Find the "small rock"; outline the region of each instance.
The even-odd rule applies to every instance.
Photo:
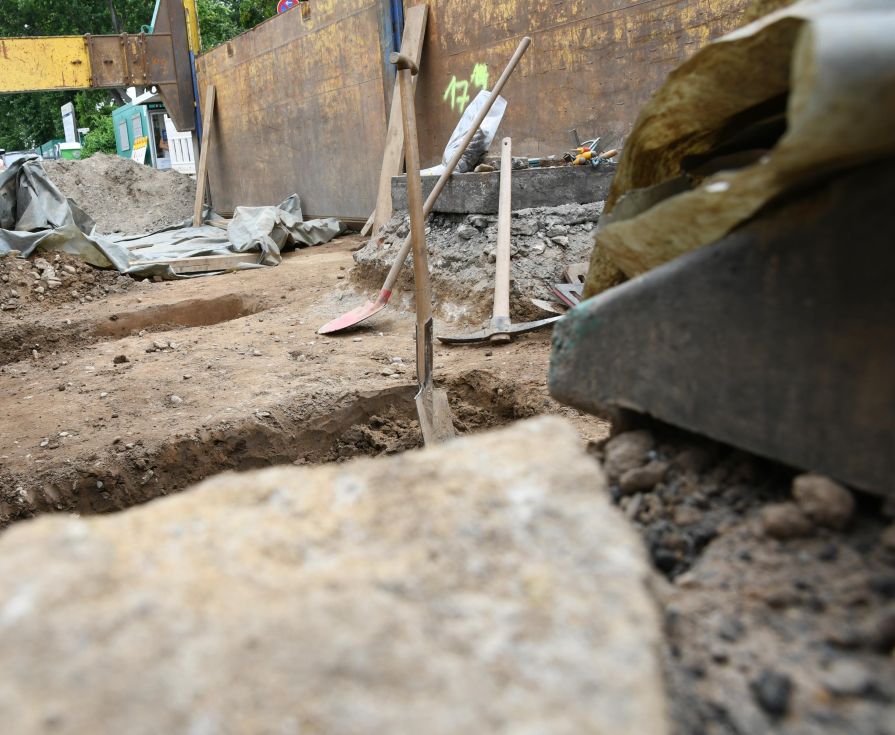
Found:
[[[384,376],[389,376],[394,374],[395,372],[392,368],[386,367],[380,370],[380,374]]]
[[[895,552],[895,524],[890,524],[883,532],[880,537],[880,542],[884,549],[891,552]]]
[[[458,237],[465,240],[469,240],[478,235],[479,231],[474,227],[470,225],[463,223],[457,229],[456,233]]]
[[[362,338],[358,337],[356,337],[351,340],[354,342],[362,342]]]
[[[546,228],[545,233],[547,236],[553,238],[568,235],[570,229],[568,225],[556,224],[551,224]]]
[[[711,463],[711,457],[709,452],[700,447],[688,447],[677,454],[673,461],[678,468],[685,472],[692,472],[698,475],[707,469]]]
[[[683,526],[690,525],[694,525],[700,522],[704,516],[701,510],[689,505],[680,505],[675,511],[674,518],[675,524]]]
[[[565,236],[550,237],[551,242],[558,246],[563,247],[563,248],[568,247],[569,241],[569,237]]]
[[[627,494],[649,491],[664,479],[669,467],[668,462],[653,460],[643,467],[635,467],[624,472],[619,479],[619,483],[622,493]]]
[[[152,345],[153,349],[159,351],[163,350],[168,347],[168,343],[158,340],[153,340]]]
[[[121,364],[129,362],[129,360],[127,356],[123,354],[119,354],[113,358],[113,364]]]
[[[813,525],[809,519],[796,504],[790,502],[769,504],[761,508],[760,515],[761,523],[765,534],[770,537],[778,539],[784,539],[800,537],[809,535],[813,529]]]
[[[489,221],[487,217],[480,215],[471,215],[469,218],[470,225],[471,224],[478,229],[483,230],[489,225]]]
[[[640,430],[624,432],[610,439],[605,446],[605,467],[609,476],[613,478],[619,478],[622,474],[631,469],[642,466],[647,460],[647,453],[655,446],[655,440],[649,431]]]
[[[189,374],[184,374],[182,377],[183,380],[190,380],[192,376]]]
[[[787,712],[792,691],[792,682],[788,676],[770,670],[764,669],[757,678],[750,683],[750,687],[757,702],[762,709],[773,717],[780,717]]]
[[[105,398],[109,395],[108,392],[107,392],[104,391],[99,393],[99,397],[101,398]]]
[[[251,354],[253,355],[251,356],[261,356],[262,354],[260,350],[256,349],[254,349]]]
[[[183,399],[179,396],[175,394],[172,394],[169,398],[170,403],[174,405],[180,405],[183,403]]]
[[[512,224],[511,231],[513,234],[528,235],[528,236],[535,235],[538,231],[538,223],[536,219],[522,219]]]
[[[817,474],[809,473],[797,476],[793,481],[792,493],[802,512],[816,524],[835,529],[841,529],[849,522],[854,509],[854,499],[850,491],[830,478]]]
[[[839,696],[859,696],[867,691],[871,684],[871,676],[865,667],[858,662],[842,658],[834,662],[822,679],[825,687],[833,694]]]

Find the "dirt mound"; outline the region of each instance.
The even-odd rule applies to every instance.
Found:
[[[96,221],[98,232],[106,234],[118,232],[133,234],[152,231],[181,221],[191,215],[195,194],[195,181],[191,177],[172,170],[161,171],[117,156],[99,153],[80,161],[70,160],[44,161],[43,166],[55,185]]]
[[[82,303],[101,299],[109,294],[126,291],[133,283],[132,279],[117,272],[96,269],[74,256],[64,253],[53,253],[26,259],[10,256],[0,257],[0,314],[18,316],[41,303],[43,308],[68,303]]]
[[[516,210],[512,214],[511,271],[510,302],[514,320],[538,319],[547,315],[531,304],[530,298],[555,299],[551,290],[552,284],[563,280],[562,273],[565,266],[589,260],[593,244],[593,230],[602,212],[603,202],[587,204],[568,204],[550,208],[542,207]],[[461,319],[473,322],[490,316],[493,299],[497,220],[496,216],[481,214],[435,214],[427,222],[427,242],[430,268],[438,314],[449,320]],[[406,212],[398,210],[387,224],[383,238],[374,238],[354,254],[355,265],[351,273],[351,282],[364,288],[379,288],[409,230]],[[396,285],[398,300],[412,291],[411,255]]]

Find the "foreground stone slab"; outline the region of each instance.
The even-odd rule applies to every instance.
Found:
[[[82,519],[47,517],[15,526],[0,536],[0,712],[4,732],[81,734],[232,733],[537,733],[661,735],[668,730],[658,654],[659,626],[655,605],[644,584],[649,570],[638,538],[608,500],[602,475],[569,424],[553,417],[520,423],[509,429],[459,440],[435,449],[311,469],[282,468],[210,478],[195,489],[115,515]]]

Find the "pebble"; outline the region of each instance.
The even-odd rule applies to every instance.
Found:
[[[891,552],[895,552],[895,522],[886,528],[881,535],[880,542],[884,549]]]
[[[456,233],[458,237],[465,240],[469,240],[478,235],[479,233],[478,229],[470,225],[464,223],[460,225],[457,229]]]
[[[813,529],[813,525],[809,519],[796,504],[790,502],[769,504],[761,508],[760,515],[762,527],[767,536],[778,539],[786,539],[800,537],[809,535]]]
[[[101,398],[105,398],[109,395],[108,392],[102,391],[104,392],[100,392],[99,397]]]
[[[850,491],[830,478],[817,474],[809,473],[797,476],[793,481],[792,494],[804,514],[818,525],[841,530],[851,518],[854,508],[854,499]]]
[[[255,349],[252,351],[252,355],[255,356],[261,356],[262,353],[257,349]]]
[[[863,694],[871,687],[871,677],[867,669],[861,663],[842,658],[833,663],[829,670],[822,677],[823,684],[833,694],[839,696],[859,696]]]
[[[129,362],[129,360],[127,356],[123,354],[119,354],[113,358],[113,364],[121,364]]]
[[[621,433],[610,439],[605,446],[604,453],[606,470],[610,477],[618,478],[627,471],[641,466],[646,463],[648,453],[654,448],[655,440],[650,432],[642,430]]]
[[[653,460],[643,467],[635,467],[624,472],[619,479],[620,488],[623,494],[632,494],[650,490],[663,480],[670,466],[666,461]]]
[[[170,403],[174,405],[180,405],[183,403],[183,399],[179,396],[175,394],[172,394],[169,398]]]
[[[354,342],[362,342],[362,338],[358,337],[356,337],[351,340]]]
[[[763,710],[774,717],[779,717],[785,714],[789,707],[789,702],[792,692],[792,682],[788,676],[766,669],[749,684],[756,701]]]

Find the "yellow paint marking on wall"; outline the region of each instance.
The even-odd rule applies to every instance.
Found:
[[[91,69],[86,44],[82,36],[61,36],[55,37],[0,38],[0,92],[36,91],[58,89],[81,89],[90,87]]]

